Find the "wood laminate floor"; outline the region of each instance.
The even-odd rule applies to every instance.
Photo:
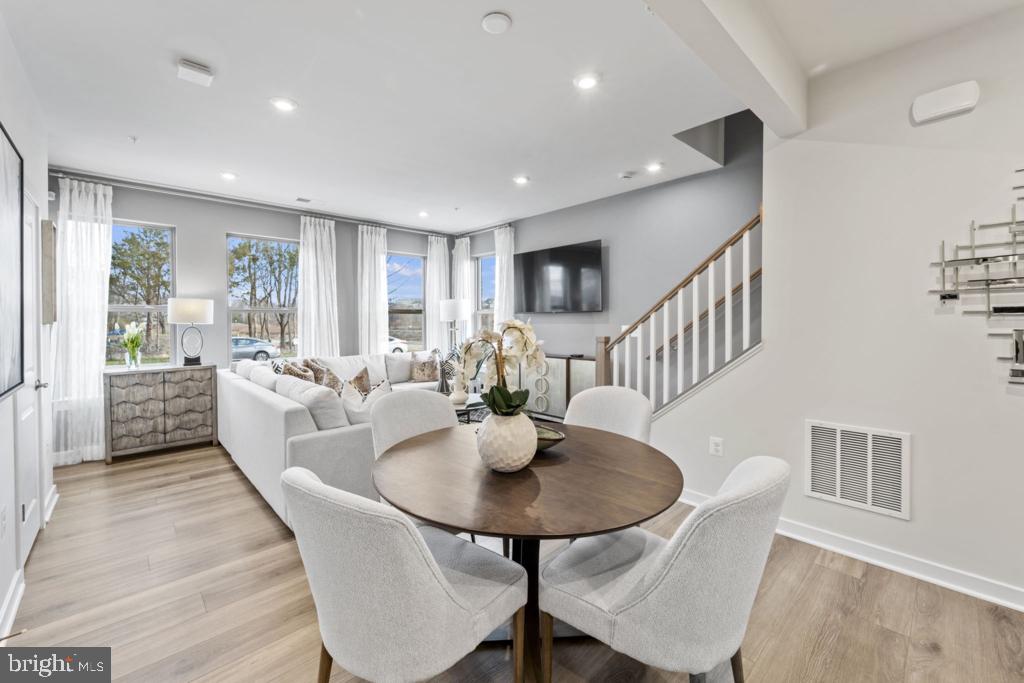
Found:
[[[115,681],[314,682],[320,648],[316,616],[294,539],[221,448],[202,448],[158,455],[65,467],[54,471],[61,498],[50,523],[39,538],[26,567],[27,589],[14,628],[29,630],[8,642],[12,645],[111,646]],[[782,537],[776,537],[743,646],[747,680],[752,683],[822,681],[974,681],[979,682],[1024,681],[1024,614]],[[685,681],[687,676],[650,669],[592,640],[577,639],[555,643],[555,681]],[[440,678],[447,681],[511,681],[509,648],[486,644]],[[668,537],[690,509],[679,504],[645,526]],[[727,665],[712,672],[711,681],[732,681]],[[331,681],[357,680],[335,666]],[[558,550],[559,543],[544,544],[542,555]]]

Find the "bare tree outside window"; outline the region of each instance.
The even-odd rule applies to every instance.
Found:
[[[229,306],[231,310],[231,336],[233,341],[244,338],[264,341],[275,345],[285,357],[296,356],[298,344],[296,314],[298,286],[298,243],[290,241],[230,236],[227,241],[228,263]]]
[[[130,321],[146,325],[140,356],[143,363],[166,363],[170,361],[173,339],[167,319],[167,299],[174,295],[173,249],[174,228],[141,224],[126,224],[114,223],[112,231],[112,246],[109,284],[106,359],[108,365],[124,363],[124,349],[120,341],[125,327]]]

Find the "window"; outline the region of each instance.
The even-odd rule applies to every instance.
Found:
[[[491,254],[477,257],[477,266],[478,283],[477,290],[477,318],[479,329],[492,329],[494,320],[495,270],[495,256]]]
[[[230,325],[232,360],[248,359],[263,360],[282,356],[291,357],[296,356],[298,343],[296,313],[298,282],[298,246],[296,242],[229,235],[227,240]]]
[[[387,270],[389,321],[389,332],[388,351],[410,351],[423,350],[424,308],[424,257],[415,255],[389,253],[387,257]]]
[[[169,363],[172,355],[173,339],[167,319],[167,299],[174,295],[173,245],[174,228],[140,224],[114,223],[112,230],[112,247],[109,282],[106,363],[110,365],[124,363],[125,351],[122,342],[125,326],[132,322],[146,325],[140,354],[142,363]]]

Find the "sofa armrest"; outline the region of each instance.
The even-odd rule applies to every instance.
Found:
[[[326,484],[375,500],[379,499],[372,482],[372,468],[375,461],[371,424],[359,424],[320,431],[293,437],[287,441],[287,467],[303,467],[313,472]]]

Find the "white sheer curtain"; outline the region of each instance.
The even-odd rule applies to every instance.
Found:
[[[427,253],[425,265],[424,298],[424,344],[426,350],[440,349],[444,355],[449,349],[450,341],[448,331],[450,323],[440,321],[440,301],[449,298],[449,256],[446,236],[428,236]]]
[[[303,357],[328,356],[340,356],[340,348],[337,301],[335,221],[328,219],[302,215],[300,227],[298,317],[299,355]]]
[[[471,241],[469,237],[455,239],[452,254],[452,297],[458,299],[466,299],[471,302],[475,311],[477,305],[475,268],[471,254]],[[465,340],[475,327],[472,321],[457,323],[458,341]]]
[[[110,186],[60,178],[56,249],[57,305],[53,367],[53,413],[54,465],[65,465],[105,458],[103,394],[103,373],[106,355],[108,290],[112,243],[112,190]]]
[[[360,225],[358,244],[358,312],[359,354],[383,353],[387,351],[388,323],[387,256],[387,240],[386,229],[378,226]]]
[[[495,330],[503,322],[515,318],[514,300],[514,229],[511,225],[507,225],[494,230],[495,254],[495,281],[494,326]]]

